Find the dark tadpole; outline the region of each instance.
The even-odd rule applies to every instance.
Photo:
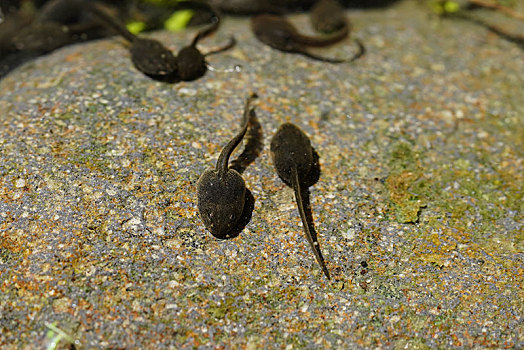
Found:
[[[74,42],[79,42],[101,38],[109,35],[113,35],[114,30],[110,28],[108,31],[108,26],[90,11],[86,10],[85,0],[48,0],[39,10],[36,19],[39,22],[56,22],[68,27],[73,36]],[[106,9],[114,9],[114,7],[106,7]]]
[[[21,64],[27,61],[67,45],[103,37],[107,35],[108,31],[90,11],[86,11],[83,1],[77,0],[49,0],[41,7],[36,15],[30,16],[21,11],[11,14],[0,23],[0,78]]]
[[[289,123],[286,123],[281,125],[272,139],[270,147],[273,162],[278,175],[287,185],[293,188],[305,234],[317,261],[321,267],[323,272],[329,281],[330,276],[320,249],[314,228],[309,201],[309,194],[308,187],[317,182],[320,174],[320,169],[318,161],[318,156],[314,150],[308,137],[304,132],[294,125]]]
[[[107,26],[111,28],[128,41],[131,45],[129,49],[131,55],[131,59],[136,68],[145,74],[157,80],[167,80],[171,76],[176,76],[177,72],[177,60],[171,51],[158,41],[153,39],[140,38],[128,31],[126,27],[115,18],[108,13],[98,4],[94,3],[82,2],[84,8],[95,15]]]
[[[511,42],[518,46],[522,50],[524,50],[524,36],[519,33],[511,33],[502,27],[491,24],[479,18],[476,18],[463,12],[459,12],[457,13],[447,14],[443,16],[451,19],[455,18],[471,22],[477,25],[484,27],[496,35],[507,41]]]
[[[37,57],[48,53],[63,46],[71,44],[82,40],[85,27],[85,23],[62,23],[51,19],[29,16],[22,13],[13,13],[0,22],[0,78],[4,77],[7,73],[23,63]]]
[[[338,0],[318,0],[310,10],[310,20],[314,29],[320,32],[327,33],[332,33],[341,30],[345,27],[349,30],[351,29],[345,14],[345,8],[340,4]]]
[[[35,22],[30,25],[21,29],[13,38],[13,43],[17,51],[30,51],[42,53],[48,53],[58,48],[69,44],[73,42],[69,28],[61,24],[54,22]]]
[[[196,46],[201,39],[215,31],[216,26],[213,24],[211,28],[203,30],[197,34],[191,44],[181,49],[178,53],[177,59],[178,65],[178,77],[183,81],[190,81],[195,80],[203,76],[207,70],[207,64],[205,58],[210,55],[225,51],[231,48],[236,44],[236,40],[232,37],[228,43],[224,46],[203,55]]]
[[[254,199],[248,190],[242,177],[238,172],[229,167],[229,159],[233,151],[240,143],[246,133],[249,123],[250,116],[254,115],[254,110],[250,108],[250,104],[258,95],[252,94],[247,100],[245,105],[241,129],[222,150],[219,157],[215,168],[206,170],[199,179],[197,185],[197,204],[200,216],[205,226],[211,233],[215,237],[219,239],[226,239],[236,237],[248,223],[254,206]]]
[[[195,80],[203,76],[207,70],[207,64],[205,58],[210,55],[225,51],[233,47],[236,43],[235,39],[231,38],[229,42],[225,46],[204,54],[195,46],[199,43],[198,42],[217,31],[220,24],[220,16],[216,10],[208,4],[190,1],[184,1],[177,4],[176,9],[180,9],[187,8],[199,10],[207,10],[212,14],[211,19],[211,25],[199,31],[189,46],[184,47],[179,51],[177,56],[178,70],[178,78],[183,81],[190,81]]]
[[[77,1],[71,0],[67,5],[67,10],[59,13],[65,17],[74,17],[66,22],[62,22],[56,17],[51,16],[52,10],[61,7],[66,7],[66,0],[54,0],[50,2],[57,6],[44,6],[41,10],[50,15],[39,15],[33,18],[29,18],[19,13],[11,15],[4,21],[0,25],[0,46],[12,52],[19,51],[31,52],[35,54],[44,54],[52,51],[60,47],[73,43],[75,40],[74,35],[82,32],[84,24],[80,25],[78,18],[81,11]]]
[[[47,21],[47,22],[34,21],[26,25],[23,25],[10,36],[0,38],[0,79],[21,64],[37,57],[51,52],[59,48],[79,41],[78,38],[83,32],[84,25],[65,25],[60,23]],[[0,25],[0,32],[3,28]]]
[[[285,52],[300,54],[313,59],[331,63],[337,63],[352,62],[364,54],[364,48],[361,42],[357,41],[359,50],[351,59],[337,59],[324,57],[313,54],[306,49],[309,47],[323,47],[335,44],[347,38],[349,31],[349,26],[345,26],[340,30],[327,37],[313,37],[300,34],[293,25],[282,16],[266,14],[263,14],[252,17],[251,24],[252,30],[256,37],[263,43],[278,50]]]

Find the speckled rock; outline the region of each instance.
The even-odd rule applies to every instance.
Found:
[[[151,80],[133,68],[124,42],[117,38],[68,47],[20,67],[0,82],[0,348],[5,349],[34,348],[75,343],[77,348],[311,348],[523,348],[523,241],[522,222],[524,71],[522,48],[473,22],[437,19],[416,2],[405,2],[381,11],[350,11],[356,35],[367,44],[368,54],[352,64],[330,65],[264,48],[248,31],[248,19],[226,19],[219,33],[199,44],[203,51],[224,43],[233,32],[240,42],[234,50],[207,58],[215,69],[199,80],[172,85]],[[205,169],[214,166],[220,150],[236,131],[246,97],[252,91],[258,92],[257,114],[264,131],[265,151],[242,174],[256,201],[252,219],[239,237],[218,242],[206,231],[196,212],[196,181]],[[317,184],[309,189],[314,224],[333,281],[326,281],[304,238],[292,191],[279,180],[270,161],[268,144],[277,127],[288,120],[306,131],[319,155],[322,173]],[[174,50],[189,42],[195,32],[178,33],[157,32],[151,35]],[[523,25],[488,12],[479,14],[513,33],[523,33]],[[355,48],[350,40],[320,53],[335,57],[350,57]],[[307,26],[307,17],[298,14],[293,20]]]

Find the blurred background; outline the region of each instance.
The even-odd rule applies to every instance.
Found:
[[[90,12],[81,9],[80,2],[95,2],[92,0],[0,0],[0,78],[22,63],[63,46],[84,41],[101,38],[115,34],[113,30],[105,25]],[[99,4],[116,19],[126,26],[129,31],[135,34],[146,31],[164,29],[172,31],[182,30],[188,26],[201,25],[209,22],[213,14],[203,9],[197,10],[178,10],[174,9],[184,0],[97,0]],[[318,0],[204,0],[220,14],[240,16],[263,12],[277,13],[281,14],[308,11]],[[497,11],[522,20],[522,15],[514,10],[519,0],[417,0],[420,5],[427,7],[429,15],[464,17],[479,8]],[[348,8],[369,8],[386,7],[403,0],[339,0],[340,4]],[[472,19],[479,24],[484,25],[497,34],[520,45],[524,44],[521,36],[508,33],[498,27],[492,26],[476,19]]]
[[[91,0],[1,0],[0,5],[0,79],[20,64],[63,46],[89,40],[97,39],[116,34],[109,28],[91,13],[80,6],[82,2],[95,2]],[[164,29],[172,31],[182,30],[188,26],[208,24],[213,13],[204,9],[194,10],[175,10],[181,0],[98,0],[97,3],[116,19],[127,27],[129,31],[135,34],[146,31]],[[314,4],[316,0],[211,0],[207,2],[219,13],[230,15],[247,15],[260,12],[287,13],[294,11],[306,11]],[[387,6],[397,0],[349,0],[341,2],[344,6],[361,7]]]

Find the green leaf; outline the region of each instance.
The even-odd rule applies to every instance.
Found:
[[[144,22],[134,21],[135,22],[130,22],[126,24],[127,29],[132,33],[135,34],[137,34],[141,32],[146,28],[146,24]]]
[[[454,1],[446,1],[444,4],[444,11],[448,13],[454,13],[459,11],[460,9],[460,4]]]
[[[164,26],[166,30],[173,31],[179,31],[187,27],[187,25],[195,12],[191,10],[182,10],[174,13],[164,22]]]

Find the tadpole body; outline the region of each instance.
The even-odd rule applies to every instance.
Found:
[[[332,33],[340,30],[347,26],[350,30],[350,26],[345,14],[345,9],[338,0],[318,0],[313,6],[310,11],[310,20],[313,27],[316,31],[327,33]]]
[[[327,37],[313,37],[300,34],[297,30],[288,20],[281,16],[266,14],[263,14],[252,17],[251,24],[252,30],[256,37],[263,43],[278,50],[285,52],[300,54],[313,59],[330,63],[338,63],[351,62],[362,55],[363,46],[358,41],[359,51],[355,56],[350,59],[338,59],[319,56],[312,53],[307,50],[308,47],[325,47],[339,42],[347,37],[349,33],[349,27],[345,26],[340,30]]]
[[[196,47],[196,42],[179,50],[177,62],[178,64],[178,75],[181,81],[190,81],[195,80],[203,76],[207,72],[208,68],[205,58],[209,55],[225,51],[232,47],[236,44],[236,40],[232,37],[228,43],[219,49],[203,54]]]
[[[315,152],[308,137],[303,131],[293,124],[289,123],[285,123],[280,126],[271,141],[270,149],[273,162],[278,176],[289,186],[293,188],[305,234],[317,261],[328,280],[330,279],[329,271],[326,266],[317,241],[311,231],[305,209],[303,195],[307,188],[316,182],[315,170]]]
[[[177,56],[178,72],[178,77],[183,81],[190,81],[195,80],[201,77],[205,74],[207,70],[207,66],[205,61],[205,57],[196,47],[196,45],[191,45],[183,48],[179,51]]]
[[[177,71],[177,60],[170,50],[156,40],[135,37],[135,39],[131,42],[131,46],[129,49],[132,61],[136,68],[145,74],[151,76],[165,76],[176,75]]]
[[[250,105],[253,99],[257,97],[256,94],[252,94],[247,100],[245,105],[241,129],[228,143],[222,150],[219,157],[215,168],[206,170],[199,179],[197,185],[197,206],[202,220],[205,226],[214,237],[221,239],[231,238],[235,235],[234,231],[238,224],[245,209],[246,197],[247,188],[241,175],[236,170],[229,168],[229,159],[232,153],[242,140],[247,130],[249,122],[250,116],[254,114],[254,110],[250,109]]]

